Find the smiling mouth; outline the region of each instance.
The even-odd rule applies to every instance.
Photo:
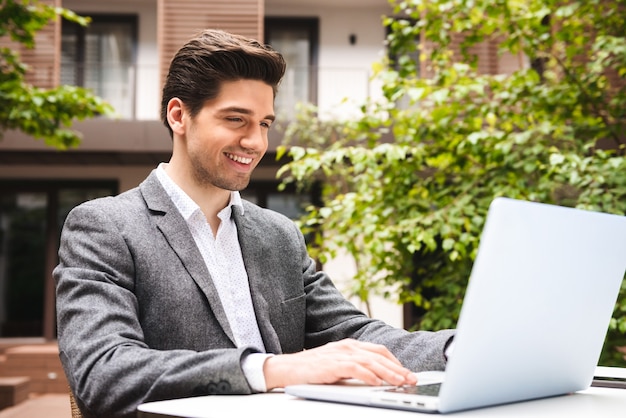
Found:
[[[251,158],[243,157],[228,153],[225,153],[226,156],[230,159],[236,162],[247,165],[251,164],[251,163],[253,160],[253,158]]]

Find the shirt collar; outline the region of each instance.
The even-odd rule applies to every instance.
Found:
[[[170,177],[165,170],[167,163],[160,163],[156,170],[156,176],[168,195],[175,205],[185,220],[188,221],[196,212],[200,210],[199,206],[185,193],[183,189],[178,186]],[[217,214],[222,220],[230,218],[233,204],[239,207],[243,214],[244,209],[241,197],[239,191],[230,191],[230,197],[229,204]]]

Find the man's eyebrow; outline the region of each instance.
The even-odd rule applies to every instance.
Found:
[[[231,112],[238,113],[246,115],[253,115],[253,111],[249,109],[245,108],[235,107],[228,107],[219,110],[219,113],[227,113]],[[273,121],[276,119],[276,118],[274,114],[269,114],[262,118],[265,119]]]

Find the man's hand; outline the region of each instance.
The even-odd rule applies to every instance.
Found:
[[[273,356],[266,360],[263,369],[268,390],[295,384],[315,383],[326,384],[334,383],[340,380],[351,378],[358,379],[369,385],[380,385],[384,382],[393,385],[412,385],[416,383],[416,378],[411,371],[403,367],[397,359],[384,346],[350,339],[329,343],[323,346],[297,353]]]

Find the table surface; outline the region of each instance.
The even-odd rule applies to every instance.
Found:
[[[247,416],[279,418],[331,418],[339,416],[357,416],[361,418],[407,418],[420,413],[370,407],[311,401],[298,398],[285,394],[281,390],[264,394],[248,395],[206,396],[146,403],[138,407],[140,418],[174,417],[197,418],[217,418]],[[584,417],[623,418],[626,410],[626,389],[599,387],[593,387],[573,394],[510,404],[459,412],[448,415],[467,417],[551,418],[566,416],[570,418]],[[626,378],[626,369],[599,368],[597,374]]]
[[[407,417],[420,413],[369,407],[303,400],[280,392],[272,392],[267,394],[220,396],[207,396],[147,403],[139,407],[139,417],[143,418],[168,416],[173,417],[200,418],[216,418],[248,416],[282,418],[317,418],[345,416],[357,416],[361,418],[376,418],[387,417],[394,418]],[[449,415],[468,417],[507,417],[522,418],[584,417],[623,418],[626,410],[626,389],[592,387],[587,390],[568,395],[454,413]]]

